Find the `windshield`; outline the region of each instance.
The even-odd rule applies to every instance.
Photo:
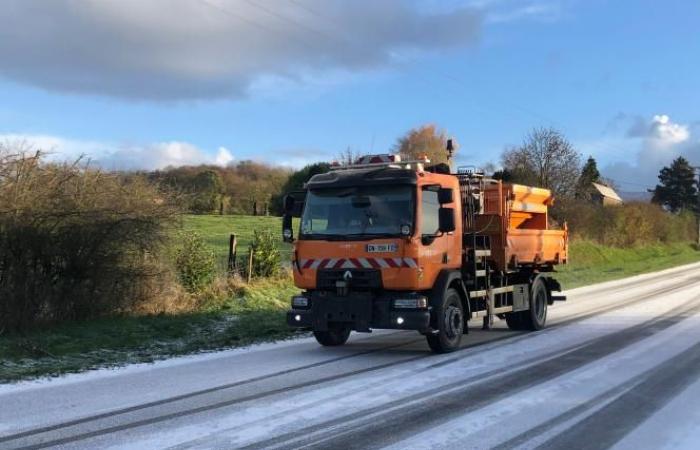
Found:
[[[305,239],[325,239],[331,237],[340,238],[370,236],[399,236],[403,225],[413,228],[413,190],[411,186],[365,186],[359,187],[315,190],[308,193],[301,223],[300,238]]]

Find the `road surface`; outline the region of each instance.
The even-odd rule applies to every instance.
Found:
[[[449,355],[430,355],[423,337],[414,332],[389,331],[354,335],[343,348],[321,348],[310,338],[110,370],[102,370],[45,381],[0,386],[0,448],[300,448],[503,448],[700,448],[700,318],[700,263],[667,271],[568,291],[569,300],[549,308],[548,329],[535,333],[509,332],[499,320],[495,331],[482,332],[475,321],[462,349]]]

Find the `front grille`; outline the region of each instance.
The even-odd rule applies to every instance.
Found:
[[[378,289],[382,288],[381,271],[374,269],[333,269],[327,270],[317,270],[317,288],[323,290],[336,290],[336,281],[348,281],[348,288],[351,290],[363,290]],[[344,277],[347,271],[353,276],[347,280]]]

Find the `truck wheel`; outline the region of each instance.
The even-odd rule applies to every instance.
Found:
[[[533,284],[531,288],[530,299],[530,310],[522,312],[521,320],[523,329],[531,330],[535,331],[544,328],[546,322],[548,299],[548,291],[544,281],[539,277]]]
[[[459,348],[464,329],[464,313],[461,298],[455,289],[448,289],[440,304],[435,306],[433,312],[434,316],[433,320],[433,328],[439,331],[435,334],[430,334],[426,335],[428,344],[432,351],[436,353],[445,353],[453,351]]]
[[[319,344],[326,346],[339,346],[345,344],[349,337],[351,330],[349,327],[341,326],[336,326],[334,327],[329,327],[329,331],[313,331],[314,336]]]

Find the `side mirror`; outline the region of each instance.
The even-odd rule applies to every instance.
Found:
[[[439,210],[439,231],[446,233],[452,232],[456,230],[454,208],[443,208],[442,206]]]
[[[293,217],[301,217],[306,197],[306,191],[293,191],[284,196],[283,201],[283,210],[285,215],[289,215]]]
[[[292,243],[294,240],[293,226],[293,222],[292,215],[285,213],[283,217],[282,231],[283,237],[284,242]]]
[[[295,199],[291,194],[290,196],[289,194],[284,196],[283,203],[284,214],[290,214],[294,211],[295,203],[296,203]]]
[[[449,188],[440,188],[438,191],[438,200],[441,205],[443,204],[447,204],[452,203],[454,198],[453,195],[453,189]]]

